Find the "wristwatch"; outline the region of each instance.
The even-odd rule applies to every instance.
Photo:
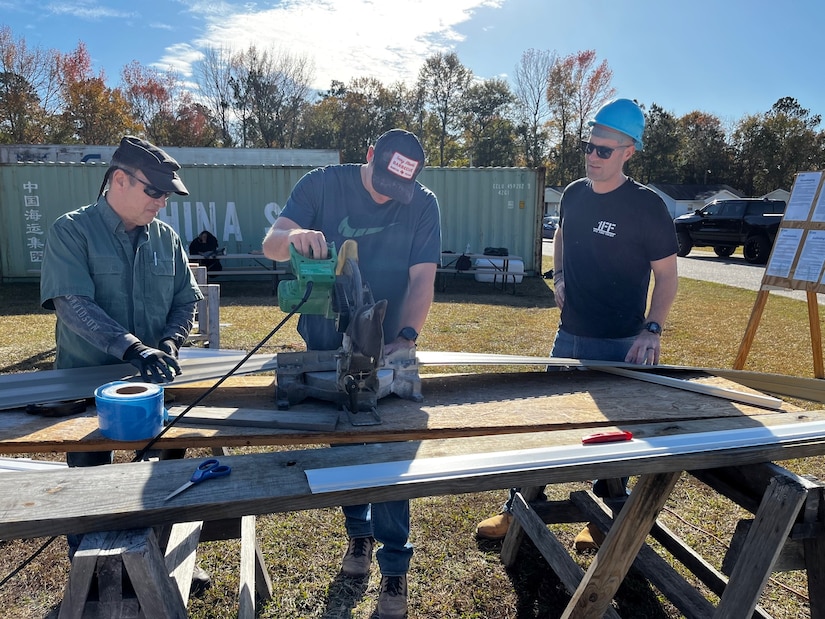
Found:
[[[662,331],[662,327],[656,322],[650,321],[652,322],[647,322],[644,326],[644,330],[645,330],[656,335],[661,335]]]
[[[417,340],[419,334],[417,333],[415,329],[409,326],[406,326],[400,330],[398,336],[413,342]]]

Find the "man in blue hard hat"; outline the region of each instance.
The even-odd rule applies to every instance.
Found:
[[[554,290],[561,317],[551,356],[556,357],[648,364],[657,364],[660,358],[662,329],[675,297],[678,286],[675,229],[666,205],[656,193],[625,175],[624,164],[643,146],[644,116],[638,105],[629,99],[617,99],[604,105],[588,124],[591,128],[589,139],[580,145],[585,156],[586,176],[566,186],[561,199],[559,226],[554,239]],[[512,520],[510,510],[513,492],[501,513],[478,523],[477,536],[487,539],[504,538]],[[592,524],[576,538],[576,549],[593,548],[599,544],[601,535]],[[624,485],[597,479],[593,491],[603,498],[623,489]],[[648,303],[651,272],[654,276],[654,286]]]

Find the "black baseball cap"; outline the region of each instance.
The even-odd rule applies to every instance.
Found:
[[[143,172],[150,184],[162,191],[184,195],[190,194],[177,173],[181,167],[175,159],[168,155],[165,151],[143,139],[133,136],[124,136],[112,157],[111,166],[116,167],[120,165]]]
[[[425,155],[420,142],[414,134],[400,129],[392,129],[379,137],[374,146],[372,184],[374,189],[379,193],[406,204],[410,203],[412,199],[417,176],[424,167]]]

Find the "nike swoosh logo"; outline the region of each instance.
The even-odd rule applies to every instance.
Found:
[[[349,218],[345,217],[338,226],[338,231],[343,237],[350,238],[358,238],[378,233],[384,230],[386,227],[357,228],[351,227],[349,223]]]

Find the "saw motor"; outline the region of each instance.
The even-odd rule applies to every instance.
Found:
[[[291,247],[290,262],[295,279],[283,281],[278,286],[279,307],[286,312],[292,312],[310,289],[307,301],[298,309],[298,313],[318,315],[335,321],[336,330],[343,334],[341,347],[334,351],[308,351],[301,353],[277,353],[277,401],[279,408],[285,409],[309,396],[336,402],[345,410],[354,425],[370,425],[380,423],[377,408],[378,399],[392,393],[421,402],[420,382],[414,348],[394,355],[389,361],[384,358],[383,322],[387,305],[387,300],[374,301],[369,285],[364,282],[358,264],[356,241],[346,240],[338,253],[333,243],[328,245],[328,259],[306,258]]]

